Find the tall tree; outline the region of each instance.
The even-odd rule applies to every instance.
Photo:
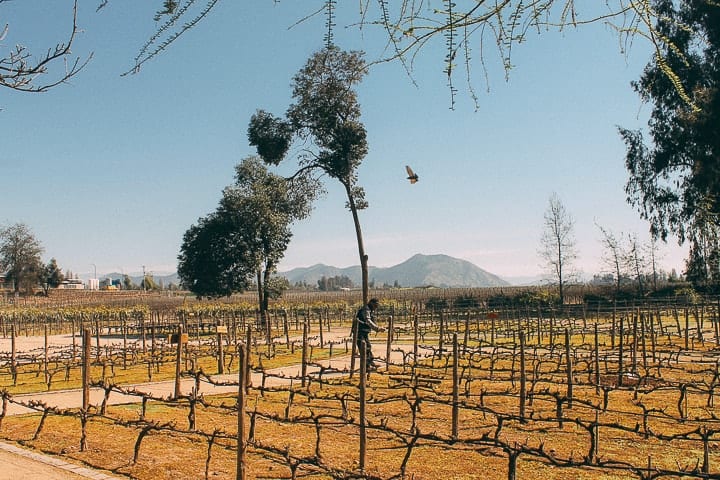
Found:
[[[279,282],[273,282],[271,278],[284,254],[292,236],[290,227],[293,222],[307,217],[310,213],[312,201],[319,190],[316,182],[305,175],[300,175],[289,181],[268,171],[259,158],[248,157],[236,167],[235,184],[225,189],[218,211],[235,218],[235,224],[242,223],[246,225],[243,235],[254,252],[254,266],[259,303],[259,309],[264,320],[268,309],[269,299],[278,293]]]
[[[50,288],[57,288],[61,284],[64,279],[61,269],[58,267],[56,259],[52,258],[48,264],[43,267],[40,273],[40,282],[46,296],[47,296]]]
[[[601,243],[603,248],[602,261],[611,271],[615,281],[615,295],[619,294],[621,286],[621,282],[626,273],[626,264],[624,260],[627,256],[626,249],[622,242],[622,234],[618,237],[611,231],[599,225],[597,225],[601,232],[602,236]]]
[[[717,235],[720,224],[720,104],[720,7],[716,2],[708,0],[687,0],[680,2],[669,0],[656,0],[653,4],[657,12],[656,31],[668,41],[668,46],[647,65],[640,80],[632,85],[644,101],[652,102],[653,108],[648,126],[650,139],[647,144],[642,132],[619,128],[627,147],[625,163],[629,175],[626,188],[628,202],[637,208],[642,217],[650,221],[652,234],[665,241],[670,234],[677,236],[680,243],[689,241],[692,251],[698,253],[708,244],[717,243]],[[683,86],[684,97],[677,87],[679,83]]]
[[[626,260],[629,271],[631,271],[636,280],[639,295],[644,296],[644,287],[643,280],[646,274],[647,262],[645,255],[644,248],[640,243],[636,235],[631,233],[628,237],[628,248]]]
[[[257,158],[246,158],[236,168],[235,184],[226,188],[216,211],[202,218],[185,233],[179,260],[178,273],[184,285],[199,297],[219,297],[246,290],[257,280],[260,310],[263,314],[267,310],[268,298],[274,293],[274,286],[270,279],[285,251],[292,235],[290,228],[291,223],[308,215],[313,196],[317,190],[305,177],[298,177],[292,182],[269,172]]]
[[[41,243],[36,238],[28,226],[22,223],[16,224],[0,229],[0,270],[5,270],[7,280],[14,282],[14,289],[16,293],[23,291],[31,294],[33,290],[39,284],[39,280],[43,267],[41,257],[43,250]]]
[[[549,199],[548,207],[544,215],[544,222],[541,240],[540,256],[545,262],[559,288],[560,303],[563,304],[565,299],[565,287],[571,277],[570,271],[573,263],[577,257],[576,244],[574,233],[574,220],[561,201],[557,194],[553,193]]]
[[[346,206],[352,214],[361,266],[363,299],[365,304],[368,300],[368,257],[365,251],[358,211],[367,207],[364,190],[358,183],[357,169],[368,151],[365,128],[360,119],[360,106],[354,88],[368,71],[362,52],[344,52],[332,44],[311,56],[305,65],[293,78],[293,98],[296,102],[288,108],[285,119],[278,118],[267,112],[259,111],[251,118],[248,133],[249,143],[257,148],[258,153],[266,163],[277,165],[284,159],[294,138],[298,139],[313,147],[304,147],[297,159],[299,168],[296,175],[306,172],[319,172],[339,181],[345,191],[347,201]]]

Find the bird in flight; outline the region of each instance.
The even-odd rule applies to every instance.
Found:
[[[418,175],[414,173],[410,166],[406,166],[406,170],[408,175],[407,179],[410,180],[410,184],[415,184],[419,179]]]

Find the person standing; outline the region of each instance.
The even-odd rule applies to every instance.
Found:
[[[377,332],[385,330],[378,326],[375,319],[375,312],[379,306],[379,300],[373,297],[367,304],[359,309],[356,316],[357,328],[357,334],[356,343],[359,353],[364,345],[366,356],[366,371],[369,372],[378,369],[375,364],[371,346],[369,339],[369,335],[372,330]]]

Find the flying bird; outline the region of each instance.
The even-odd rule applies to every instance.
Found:
[[[410,184],[415,184],[419,179],[418,175],[414,173],[410,166],[406,166],[406,170],[408,175],[407,179],[410,180]]]

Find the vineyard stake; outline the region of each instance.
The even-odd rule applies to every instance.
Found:
[[[366,444],[367,440],[366,433],[366,387],[367,371],[366,367],[367,355],[367,347],[365,342],[363,339],[359,347],[360,355],[359,405],[359,428],[360,432],[359,445],[359,468],[361,473],[364,473],[366,461]]]
[[[525,423],[525,414],[526,392],[525,359],[525,335],[522,329],[519,333],[520,353],[520,382],[519,405],[519,414],[521,423]]]
[[[388,316],[387,338],[386,351],[386,368],[388,372],[390,370],[391,358],[390,360],[392,342],[393,338],[393,331],[394,327],[393,320],[393,315]]]
[[[595,323],[594,328],[594,355],[595,391],[597,396],[600,392],[600,373],[599,350],[598,325],[599,324]]]
[[[439,316],[439,332],[438,349],[438,353],[440,357],[442,357],[444,349],[445,322],[444,318],[443,311],[440,311]]]
[[[97,350],[96,355],[97,359],[96,357],[97,362],[100,362],[101,349],[100,346],[100,325],[99,320],[95,320],[96,340],[96,348]]]
[[[180,398],[181,394],[181,384],[180,380],[181,372],[182,346],[183,327],[180,322],[177,327],[177,342],[175,368],[174,398],[176,400]]]
[[[572,408],[573,394],[573,366],[571,354],[570,336],[570,332],[567,327],[565,330],[565,343],[566,365],[567,389],[568,408]]]
[[[90,375],[92,334],[90,329],[86,328],[83,332],[83,349],[82,390],[83,394],[82,399],[81,424],[81,431],[80,450],[85,451],[87,447],[86,429],[86,425],[90,402]]]
[[[307,357],[308,350],[308,323],[306,320],[303,325],[302,349],[301,368],[301,386],[306,387],[307,364],[308,355]]]
[[[217,367],[218,365],[218,374],[224,374],[224,350],[222,329],[218,328],[217,331],[218,356]],[[222,327],[222,321],[217,325]]]
[[[249,345],[243,345],[241,342],[238,346],[238,356],[240,365],[238,377],[237,418],[237,447],[236,470],[236,480],[245,480],[246,476],[245,459],[246,453],[245,430],[245,414],[246,392],[246,369],[249,367],[245,361],[246,357],[246,349],[249,350]]]
[[[453,384],[452,389],[452,419],[451,428],[452,430],[451,437],[453,441],[458,441],[459,403],[459,374],[458,376],[459,351],[457,333],[453,333],[453,353],[452,376],[452,380]]]
[[[11,372],[13,379],[13,384],[16,385],[17,383],[17,373],[16,350],[16,326],[14,322],[11,326]]]
[[[623,386],[623,373],[624,335],[624,324],[623,317],[619,317],[619,333],[618,356],[618,386]]]
[[[418,337],[419,323],[417,314],[414,314],[413,317],[413,370],[418,360]]]
[[[251,326],[247,324],[246,337],[246,341],[244,353],[244,364],[243,368],[245,376],[245,389],[246,393],[248,393],[252,383],[251,380],[250,362],[251,354],[250,348],[252,336],[251,333]],[[238,360],[241,361],[242,357]]]
[[[43,365],[43,369],[44,373],[45,383],[48,384],[49,376],[49,362],[48,353],[49,347],[48,330],[48,326],[46,323],[44,326],[44,348]]]
[[[126,370],[127,368],[127,326],[126,321],[124,318],[122,321],[121,329],[122,327],[123,337],[123,369]]]

